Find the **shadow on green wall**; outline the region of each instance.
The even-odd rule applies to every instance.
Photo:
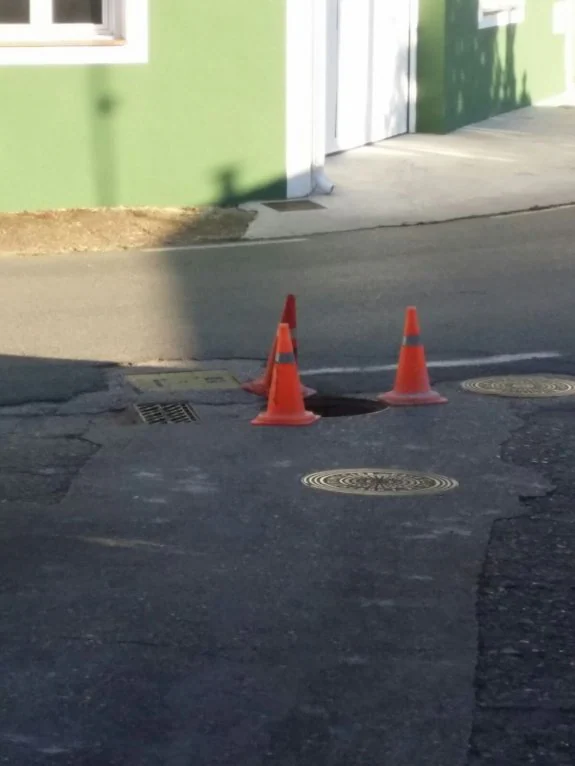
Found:
[[[122,103],[114,93],[110,80],[110,74],[107,67],[86,67],[88,111],[88,118],[90,129],[92,172],[97,204],[101,207],[112,207],[121,203],[121,196],[118,187],[118,164],[120,160],[115,138],[115,120]],[[254,199],[281,199],[285,197],[286,189],[285,178],[272,179],[269,183],[253,186],[245,183],[242,177],[242,169],[238,166],[231,166],[216,170],[212,178],[214,190],[213,197],[208,204],[224,207],[235,205]],[[188,204],[192,205],[197,203],[197,199],[189,199]]]
[[[284,178],[270,179],[269,183],[253,186],[246,185],[239,167],[230,166],[218,170],[214,175],[213,179],[217,192],[213,201],[209,204],[204,215],[192,215],[185,222],[177,224],[163,239],[154,245],[158,247],[180,246],[200,241],[223,238],[233,240],[241,237],[252,219],[253,213],[236,209],[238,205],[256,200],[270,200],[286,199],[286,184]],[[216,215],[211,214],[209,207],[224,208]]]
[[[444,16],[439,10],[434,0],[423,0],[421,13],[418,49],[418,101],[417,128],[419,132],[445,133],[508,111],[528,106],[532,103],[527,73],[517,63],[517,41],[518,29],[516,25],[478,29],[477,0],[443,0]]]
[[[236,165],[220,169],[214,173],[214,182],[217,189],[213,204],[219,206],[226,207],[254,200],[272,200],[285,198],[286,192],[285,178],[271,179],[269,183],[248,187],[241,179],[242,173],[240,167]]]
[[[116,149],[114,120],[121,103],[112,90],[108,68],[101,66],[86,67],[88,106],[88,117],[91,135],[91,146],[93,177],[97,202],[99,206],[110,207],[119,203],[117,165],[118,158]]]
[[[452,130],[467,124],[477,122],[492,116],[531,104],[526,72],[516,70],[516,24],[500,28],[478,29],[477,14],[477,4],[468,0],[449,0],[447,15],[446,66],[446,129]]]
[[[196,210],[190,210],[190,216],[185,215],[161,238],[155,241],[150,241],[149,246],[158,248],[189,245],[202,241],[221,240],[236,240],[243,235],[253,217],[253,213],[236,209],[239,204],[256,200],[263,201],[284,200],[286,196],[286,182],[284,177],[271,178],[267,184],[247,185],[240,165],[232,165],[223,167],[215,171],[212,179],[216,192],[214,199],[205,205],[205,210],[198,215]],[[113,143],[104,142],[102,133],[99,134],[95,156],[99,160],[108,162],[113,155]],[[113,174],[106,174],[102,172],[100,177],[103,182],[99,189],[105,194],[111,194],[113,189],[111,182]],[[195,200],[190,200],[189,207],[196,208]],[[224,208],[214,214],[211,207]]]

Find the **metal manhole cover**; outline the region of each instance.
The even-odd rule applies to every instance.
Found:
[[[440,475],[392,469],[379,469],[360,468],[356,469],[342,469],[322,471],[305,476],[301,481],[306,487],[339,493],[376,496],[423,495],[442,493],[455,488],[459,486],[457,481]]]
[[[264,206],[268,207],[278,212],[294,212],[321,209],[325,209],[324,205],[305,199],[307,200],[290,200],[264,203]]]
[[[575,395],[575,380],[537,375],[533,376],[516,375],[518,376],[500,376],[468,380],[461,384],[463,389],[473,393],[505,397],[530,398],[543,398]]]
[[[200,421],[198,416],[190,405],[186,403],[164,403],[160,404],[135,404],[134,408],[140,419],[147,425],[162,424],[176,424],[194,422]]]
[[[226,370],[189,370],[180,372],[160,372],[148,374],[141,374],[127,375],[126,380],[139,391],[159,391],[220,390],[229,390],[239,388],[240,384],[238,380]]]

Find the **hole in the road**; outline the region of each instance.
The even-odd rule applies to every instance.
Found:
[[[370,414],[378,412],[387,408],[387,405],[376,401],[358,398],[317,395],[305,399],[305,408],[325,418],[346,417]]]

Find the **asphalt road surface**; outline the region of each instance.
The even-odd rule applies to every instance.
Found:
[[[448,358],[547,351],[572,354],[575,207],[556,211],[434,225],[321,236],[294,243],[250,245],[166,253],[79,254],[22,258],[5,257],[0,262],[0,320],[3,354],[77,360],[120,361],[190,358],[265,357],[286,291],[298,294],[300,342],[305,367],[390,363],[395,360],[406,305],[417,304],[430,358]]]
[[[375,766],[383,763],[446,766],[571,766],[575,761],[574,601],[575,521],[573,502],[574,412],[570,400],[508,406],[462,395],[453,382],[469,374],[513,371],[575,373],[573,300],[575,209],[312,238],[303,242],[149,254],[129,253],[0,259],[0,405],[31,404],[23,409],[0,408],[0,468],[2,571],[0,598],[3,612],[0,762],[16,766],[183,766],[232,763],[236,766]],[[94,413],[70,401],[79,394],[104,391],[109,364],[163,359],[264,359],[286,291],[298,294],[301,362],[323,391],[375,392],[390,383],[393,366],[406,304],[418,306],[429,359],[452,364],[431,368],[434,380],[445,382],[452,403],[441,412],[392,412],[384,430],[371,420],[324,421],[317,431],[276,436],[238,430],[232,418],[177,437],[93,425]],[[454,472],[463,489],[423,506],[418,498],[387,514],[372,505],[349,507],[345,499],[303,494],[298,478],[314,458],[338,465],[358,459]],[[544,477],[552,489],[516,489],[514,471],[520,467]],[[503,364],[481,358],[508,357]]]

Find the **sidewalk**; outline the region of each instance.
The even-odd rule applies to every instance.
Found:
[[[243,208],[259,212],[244,237],[251,239],[286,237],[376,227],[420,224],[566,204],[575,202],[575,97],[570,97],[559,107],[530,107],[493,118],[447,135],[410,134],[329,158],[325,171],[335,186],[333,195],[313,198],[323,209],[292,212],[277,212],[259,203],[250,203]]]

